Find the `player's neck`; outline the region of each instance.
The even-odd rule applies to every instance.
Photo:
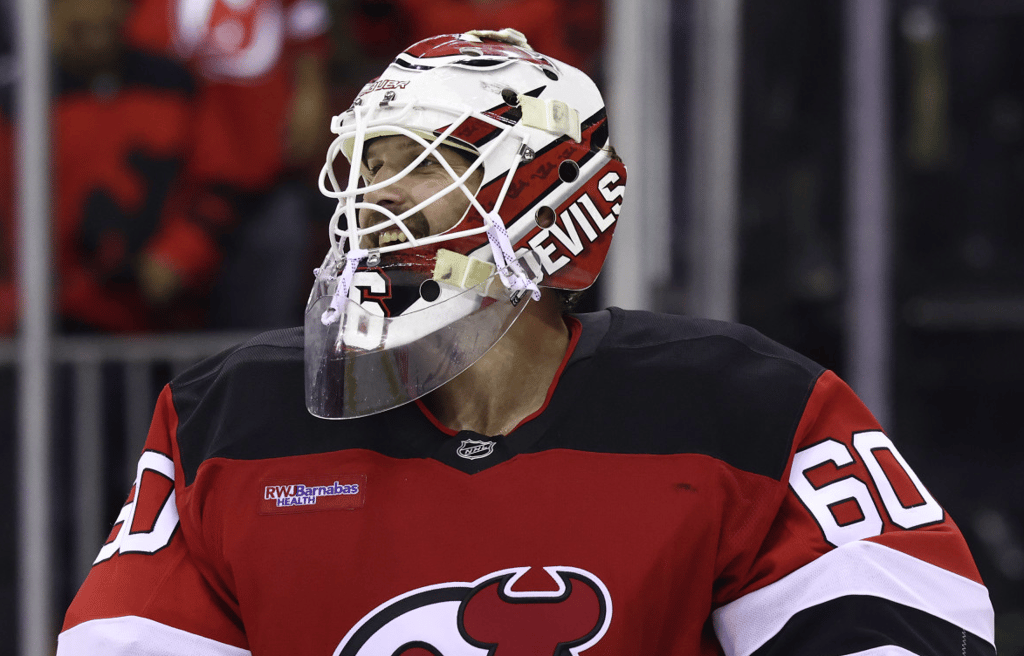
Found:
[[[423,400],[438,420],[453,430],[469,430],[488,436],[507,434],[521,421],[541,408],[568,347],[569,333],[561,314],[560,301],[554,292],[546,289],[540,302],[530,302],[521,315],[496,345],[469,369]]]

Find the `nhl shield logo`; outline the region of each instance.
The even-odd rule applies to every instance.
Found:
[[[492,454],[496,445],[495,441],[486,441],[469,439],[465,439],[461,443],[456,452],[458,456],[468,460],[474,460],[484,458]]]

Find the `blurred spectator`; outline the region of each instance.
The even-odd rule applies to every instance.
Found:
[[[203,325],[203,295],[220,259],[218,244],[224,224],[218,213],[197,214],[184,199],[204,197],[196,187],[186,189],[182,172],[194,139],[190,105],[194,85],[188,71],[171,60],[133,50],[124,43],[121,31],[128,7],[126,0],[53,0],[51,7],[51,51],[55,63],[52,142],[53,229],[58,313],[64,330],[129,331],[194,328]],[[10,333],[15,325],[13,188],[0,192],[0,302],[0,329]],[[0,185],[13,185],[12,88],[8,83],[3,90],[3,117],[0,121]]]
[[[195,163],[203,175],[248,190],[261,189],[276,182],[287,168],[320,160],[328,132],[324,62],[327,55],[328,11],[322,0],[137,0],[127,26],[128,40],[138,47],[175,55],[188,63],[201,82],[199,102],[202,141]]]
[[[331,0],[333,19],[331,27],[332,55],[330,63],[332,103],[336,113],[347,108],[366,82],[378,74],[400,52],[408,45],[408,40],[413,31],[408,15],[400,5],[400,0]]]
[[[395,0],[406,14],[411,29],[410,40],[417,40],[439,34],[458,33],[475,29],[490,29],[515,28],[526,35],[532,47],[546,54],[582,69],[592,75],[598,74],[603,33],[602,28],[604,19],[603,2],[592,0]]]
[[[189,65],[200,82],[197,101],[198,133],[191,165],[194,176],[212,183],[231,203],[230,210],[239,217],[214,303],[214,323],[221,328],[264,328],[295,324],[300,318],[309,275],[307,268],[308,222],[315,181],[329,137],[330,108],[326,70],[329,47],[329,14],[324,0],[137,0],[127,27],[128,39],[137,46],[176,56]]]
[[[339,49],[350,53],[346,60],[351,61],[363,58],[371,59],[373,65],[382,64],[386,66],[395,55],[409,45],[407,41],[412,29],[408,16],[401,6],[400,0],[335,0],[334,6],[337,14],[345,16],[350,27],[350,38],[339,41]]]

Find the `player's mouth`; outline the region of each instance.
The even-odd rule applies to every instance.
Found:
[[[410,241],[410,234],[413,240],[423,239],[430,234],[430,225],[426,218],[419,212],[403,220],[403,225],[409,234],[393,224],[378,231],[368,233],[363,236],[364,248],[382,248],[387,246],[403,244]],[[367,226],[372,228],[384,223],[391,223],[390,220],[372,211],[365,219]]]
[[[397,245],[406,243],[410,241],[409,236],[399,228],[393,228],[367,234],[363,238],[365,247],[370,248],[381,248],[392,245]],[[422,233],[408,226],[413,239],[418,240],[427,236],[426,233]]]
[[[376,234],[378,245],[378,247],[384,247],[392,244],[408,242],[408,238],[406,234],[400,230],[388,230]]]

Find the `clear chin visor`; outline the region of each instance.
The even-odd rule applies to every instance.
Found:
[[[320,269],[305,313],[305,388],[307,409],[315,416],[328,419],[356,418],[382,412],[422,397],[453,379],[480,359],[506,332],[526,305],[531,294],[509,293],[493,267],[468,275],[466,268],[446,267],[444,251],[440,251],[431,276],[411,271],[407,261],[356,269],[346,298],[337,300],[339,280],[331,255]],[[455,272],[462,278],[459,284],[451,284],[445,274]]]

